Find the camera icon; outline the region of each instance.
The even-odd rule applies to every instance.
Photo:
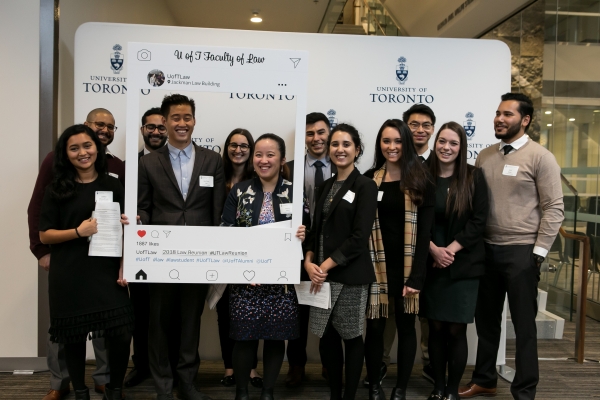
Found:
[[[149,50],[143,49],[137,52],[137,59],[140,61],[151,61],[151,53]]]

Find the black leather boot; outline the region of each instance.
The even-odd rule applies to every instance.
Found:
[[[122,398],[122,392],[123,394],[122,388],[118,388],[112,389],[107,386],[106,385],[103,400],[121,400]]]
[[[380,384],[376,383],[378,384],[373,384],[369,386],[369,400],[386,400],[385,395]]]
[[[242,388],[236,387],[236,393],[235,400],[250,400],[250,398],[247,387],[246,388]]]
[[[270,389],[264,388],[263,388],[260,396],[260,400],[274,400],[273,393],[273,388],[268,388]]]
[[[406,394],[405,390],[401,389],[402,388],[395,387],[392,392],[390,400],[406,400]]]
[[[461,399],[457,396],[453,394],[448,394],[446,395],[444,395],[446,396],[442,398],[445,400],[457,400]]]
[[[444,394],[445,393],[441,390],[438,390],[434,389],[429,396],[427,400],[441,400],[445,399]]]
[[[87,387],[86,389],[80,390],[74,390],[75,394],[75,399],[78,400],[90,400],[90,397],[89,390]]]

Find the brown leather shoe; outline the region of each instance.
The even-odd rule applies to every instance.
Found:
[[[41,400],[61,400],[62,398],[67,396],[70,392],[70,388],[65,388],[67,389],[59,390],[52,390],[54,389],[49,390],[45,397]]]
[[[285,379],[285,386],[289,388],[295,388],[300,386],[305,376],[305,367],[299,366],[290,366],[287,375]]]
[[[484,388],[474,383],[470,382],[465,386],[460,387],[458,391],[460,398],[471,398],[479,396],[490,397],[496,397],[497,388]]]
[[[105,385],[95,385],[94,388],[94,390],[96,393],[103,394],[105,393]]]

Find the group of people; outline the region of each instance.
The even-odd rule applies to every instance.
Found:
[[[236,400],[249,400],[248,384],[262,388],[260,400],[274,399],[273,390],[287,349],[289,368],[284,384],[292,388],[304,383],[308,330],[320,338],[319,352],[332,399],[355,399],[364,363],[370,400],[385,400],[382,384],[396,330],[398,335],[398,372],[391,400],[404,400],[417,349],[416,316],[421,320],[421,345],[426,362],[423,372],[435,385],[428,399],[453,399],[496,395],[496,363],[504,298],[507,293],[517,339],[516,375],[510,389],[515,399],[533,399],[539,378],[535,322],[540,265],[552,245],[564,216],[559,168],[552,154],[525,134],[533,116],[533,103],[524,94],[503,94],[494,122],[494,132],[500,142],[481,151],[474,166],[467,164],[467,135],[460,123],[446,122],[437,130],[431,150],[428,143],[435,132],[435,115],[428,105],[415,104],[398,119],[388,119],[382,125],[373,144],[365,144],[356,128],[344,123],[333,126],[322,112],[306,115],[306,157],[286,163],[286,142],[273,132],[255,137],[245,129],[235,129],[227,137],[222,155],[195,145],[191,139],[196,121],[194,100],[179,94],[164,97],[161,107],[148,110],[143,116],[141,131],[145,145],[138,158],[138,215],[134,218],[121,217],[123,223],[236,227],[262,225],[291,219],[284,206],[292,200],[294,168],[304,168],[303,197],[303,222],[295,234],[303,243],[302,280],[311,282],[311,292],[319,292],[326,283],[332,300],[330,309],[299,305],[293,285],[243,285],[211,286],[202,284],[130,283],[128,294],[119,258],[87,256],[88,238],[98,230],[96,220],[91,217],[97,191],[110,191],[123,208],[125,165],[107,150],[117,128],[109,110],[94,109],[83,124],[67,128],[42,164],[29,209],[31,250],[49,273],[50,322],[48,352],[52,388],[44,400],[60,399],[69,392],[69,378],[79,399],[90,399],[84,379],[86,337],[92,338],[96,355],[95,389],[109,399],[121,399],[124,387],[132,387],[152,376],[159,399],[172,399],[174,386],[182,399],[209,399],[193,385],[199,366],[200,320],[207,295],[217,299],[219,334],[225,370],[222,384],[236,386]],[[478,334],[477,364],[468,385],[459,387],[468,356],[466,329],[475,320]],[[361,175],[355,164],[370,145],[374,148],[373,167]],[[262,377],[256,372],[258,340],[264,340]],[[125,377],[132,335],[134,369]],[[194,184],[202,176],[213,177],[209,184]]]

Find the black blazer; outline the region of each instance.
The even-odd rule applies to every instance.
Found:
[[[445,241],[445,246],[447,246],[455,240],[463,246],[463,249],[456,253],[453,263],[449,266],[452,279],[461,279],[472,278],[484,275],[485,271],[485,253],[483,237],[488,214],[489,206],[487,185],[483,174],[480,168],[469,166],[474,176],[474,181],[473,210],[463,213],[460,217],[455,213],[450,214]],[[428,261],[429,273],[435,273],[436,269],[432,267],[433,259],[430,254]],[[452,208],[454,204],[452,201],[449,206]]]
[[[377,187],[374,181],[365,177],[355,168],[346,180],[333,199],[327,219],[322,221],[323,206],[327,196],[336,178],[332,177],[324,182],[320,197],[317,201],[313,221],[305,243],[305,251],[313,251],[316,256],[319,245],[319,235],[323,233],[323,259],[332,258],[338,265],[328,272],[328,280],[346,284],[369,284],[376,280],[374,269],[370,255],[368,245],[377,208]],[[351,203],[343,198],[350,190],[356,195]]]
[[[188,194],[184,200],[175,177],[167,145],[139,159],[138,176],[138,211],[142,224],[161,225],[217,226],[220,224],[225,192],[225,184],[224,173],[221,156],[216,152],[194,145],[195,159]],[[213,176],[213,187],[200,187],[199,182],[200,175],[207,176]]]

